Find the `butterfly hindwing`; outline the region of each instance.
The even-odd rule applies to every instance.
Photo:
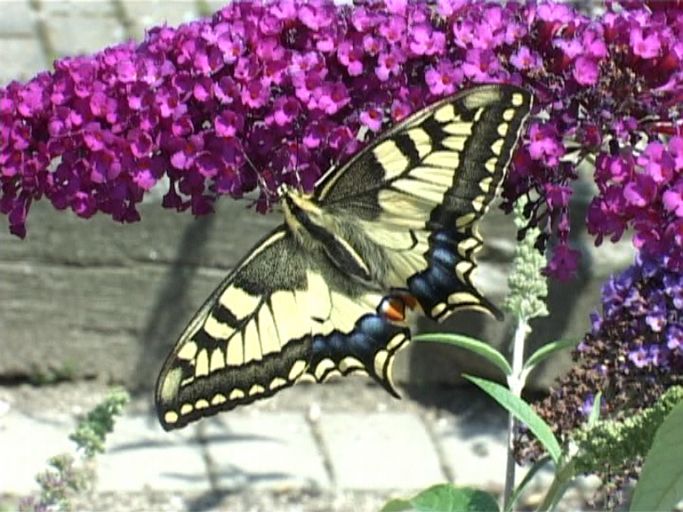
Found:
[[[427,316],[441,320],[456,310],[464,308],[481,309],[498,315],[497,310],[473,287],[471,275],[476,266],[474,255],[483,243],[477,232],[477,221],[485,212],[503,178],[524,121],[531,107],[532,96],[521,88],[504,85],[488,85],[470,89],[415,114],[390,130],[340,169],[323,177],[316,189],[317,197],[323,207],[332,211],[346,228],[357,252],[371,260],[379,271],[375,278],[389,288],[407,288],[418,301]]]
[[[351,331],[335,330],[326,335],[315,335],[313,339],[311,363],[307,375],[317,382],[324,382],[332,376],[345,375],[356,372],[366,373],[376,380],[393,395],[398,396],[392,380],[392,368],[395,355],[410,339],[410,330],[405,326],[392,322],[382,314],[380,309],[366,313],[359,317]],[[375,297],[380,303],[382,299]],[[373,296],[369,293],[368,298]]]
[[[369,374],[393,392],[390,368],[394,353],[408,340],[409,330],[392,324],[376,312],[382,298],[378,292],[348,278],[319,251],[303,251],[286,227],[282,226],[261,241],[216,290],[194,317],[165,363],[157,383],[156,400],[159,419],[165,429],[179,428],[194,420],[269,396],[293,384],[305,374],[322,383],[336,371],[345,374],[359,370]]]

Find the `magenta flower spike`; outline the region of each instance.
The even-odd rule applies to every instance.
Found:
[[[679,2],[611,2],[603,15],[592,20],[566,4],[550,2],[497,4],[462,0],[441,0],[433,4],[392,0],[362,2],[349,7],[327,1],[280,0],[268,2],[245,0],[233,2],[209,18],[175,27],[150,28],[142,44],[124,43],[89,56],[59,59],[51,71],[41,73],[26,83],[13,82],[0,89],[0,211],[8,216],[11,233],[24,237],[31,203],[42,199],[87,218],[100,211],[123,223],[139,220],[138,205],[145,194],[163,180],[168,188],[162,205],[198,215],[211,212],[219,196],[239,197],[259,187],[258,211],[267,211],[280,183],[310,188],[329,165],[343,161],[392,123],[435,100],[478,82],[505,82],[521,85],[535,92],[538,120],[531,123],[504,186],[505,209],[521,195],[536,197],[529,225],[539,225],[555,242],[548,273],[562,279],[571,278],[578,266],[578,253],[568,247],[571,183],[578,175],[567,145],[577,148],[578,159],[596,158],[595,178],[599,191],[591,203],[586,223],[599,244],[605,237],[616,241],[631,227],[635,245],[649,254],[662,254],[667,268],[683,270],[681,183],[683,144],[680,132],[680,106],[683,102],[683,16]]]

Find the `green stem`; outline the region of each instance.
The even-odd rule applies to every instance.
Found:
[[[560,467],[558,471],[556,472],[555,477],[541,503],[536,510],[538,512],[548,512],[554,510],[554,509],[566,490],[569,484],[575,475],[575,467],[573,461],[570,462]]]
[[[524,350],[526,337],[531,330],[527,318],[518,315],[518,321],[513,340],[512,355],[512,371],[507,380],[509,389],[516,397],[520,398],[525,384],[524,359]],[[505,481],[503,504],[504,508],[508,507],[511,498],[514,490],[515,480],[514,436],[516,421],[513,415],[509,414],[508,422],[507,453]]]

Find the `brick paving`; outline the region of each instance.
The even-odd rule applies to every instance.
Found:
[[[320,418],[319,425],[322,441],[326,445],[335,482],[340,488],[360,490],[377,489],[398,489],[411,490],[423,488],[446,479],[441,469],[436,448],[420,418],[413,414],[397,412],[380,412],[371,414],[360,415],[356,413],[331,413]]]
[[[328,389],[321,393],[320,386],[296,386],[273,399],[202,420],[179,431],[163,432],[151,410],[151,392],[134,399],[117,421],[113,432],[107,437],[105,453],[96,456],[95,504],[109,511],[102,496],[110,495],[124,501],[131,495],[148,496],[135,510],[156,510],[149,496],[164,496],[167,505],[182,496],[185,501],[175,508],[164,506],[157,510],[290,510],[300,512],[316,510],[366,511],[377,510],[385,498],[409,495],[437,483],[452,482],[501,494],[505,461],[505,416],[492,401],[473,390],[448,390],[470,406],[456,411],[424,406],[409,400],[396,400],[361,378],[349,378],[325,385]],[[8,504],[39,489],[35,477],[46,469],[49,458],[62,453],[75,454],[75,446],[68,438],[80,417],[107,394],[108,386],[98,383],[67,383],[54,387],[20,386],[0,389],[0,508],[5,512]],[[191,500],[209,496],[246,500],[290,496],[289,505],[235,506],[204,507]],[[590,480],[579,482],[562,510],[576,510],[593,491],[595,483]],[[538,503],[553,476],[549,470],[535,480],[525,498],[527,505]],[[306,506],[306,496],[318,496],[324,508]],[[370,504],[355,506],[361,496],[374,496]],[[115,510],[132,510],[125,505]]]
[[[234,491],[250,488],[280,491],[296,489],[323,490],[397,490],[408,492],[449,480],[449,474],[466,467],[475,474],[463,473],[463,481],[496,491],[500,489],[505,456],[503,431],[485,426],[486,416],[467,422],[466,430],[477,435],[457,436],[443,427],[433,435],[428,420],[417,411],[352,411],[323,413],[314,419],[300,410],[278,411],[244,408],[204,420],[177,432],[163,433],[154,415],[137,412],[150,397],[138,399],[139,406],[118,419],[113,433],[107,439],[106,453],[97,456],[98,492],[138,492],[146,489],[181,492]],[[3,461],[18,461],[18,464],[0,464],[0,493],[23,494],[36,489],[35,476],[46,468],[46,460],[59,453],[74,453],[74,445],[67,439],[75,425],[75,418],[55,408],[40,408],[38,413],[10,406],[0,417],[0,451]],[[396,407],[405,408],[405,404],[396,402]],[[484,473],[487,479],[476,480]],[[307,393],[303,388],[295,393]]]

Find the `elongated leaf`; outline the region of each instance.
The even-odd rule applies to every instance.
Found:
[[[410,512],[414,510],[409,500],[403,499],[393,499],[385,504],[382,508],[380,512]]]
[[[515,489],[511,497],[504,510],[504,512],[508,512],[512,511],[514,506],[526,487],[532,480],[536,473],[546,465],[551,459],[547,454],[534,463],[517,487]]]
[[[459,488],[449,484],[437,484],[408,499],[396,499],[389,502],[382,508],[380,512],[498,512],[499,508],[495,499],[489,493],[469,488]]]
[[[412,341],[429,342],[434,342],[453,345],[462,348],[479,355],[489,361],[501,371],[506,377],[512,373],[510,365],[504,356],[498,351],[485,342],[466,336],[457,334],[441,333],[435,334],[426,334],[415,336]]]
[[[667,416],[655,435],[651,449],[646,457],[640,477],[636,487],[630,509],[632,511],[673,510],[683,498],[683,402],[677,405]]]
[[[463,376],[474,383],[486,392],[519,420],[525,424],[543,445],[555,464],[558,464],[561,456],[561,448],[549,425],[524,401],[513,394],[506,388],[494,382],[468,375]]]
[[[527,360],[524,365],[524,369],[529,370],[529,371],[535,367],[550,356],[559,351],[575,347],[578,341],[574,340],[558,340],[545,345],[536,350]]]
[[[595,396],[594,399],[590,414],[587,421],[589,426],[595,425],[599,419],[601,410],[602,392],[598,392]]]

